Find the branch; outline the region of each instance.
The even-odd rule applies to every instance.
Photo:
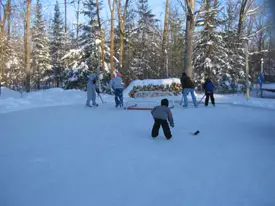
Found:
[[[186,12],[186,8],[181,0],[178,0],[178,2],[182,8],[184,12]]]
[[[189,2],[188,4],[187,0],[185,0],[186,6],[187,4],[188,14],[191,15],[192,18],[194,14],[193,13],[193,12],[190,7]]]
[[[255,0],[249,0],[248,4],[245,9],[244,14],[246,15],[250,7],[254,1]]]
[[[124,21],[125,21],[127,13],[127,9],[129,1],[130,0],[126,0],[124,7],[123,20]]]
[[[206,4],[206,0],[204,0],[200,7],[200,10],[199,8],[198,13],[194,20],[194,22],[198,22],[197,21],[200,16],[200,14],[202,10],[205,6]]]

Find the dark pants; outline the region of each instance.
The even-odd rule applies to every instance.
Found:
[[[162,128],[166,138],[169,139],[172,137],[169,125],[168,124],[167,120],[157,119],[155,119],[155,122],[152,129],[152,137],[157,137],[159,133],[160,126],[162,126]]]
[[[115,89],[115,99],[116,107],[121,106],[123,106],[123,89]]]
[[[205,106],[208,106],[209,98],[210,96],[211,102],[214,106],[215,104],[215,100],[213,94],[213,92],[209,93],[205,93],[206,97],[205,100]]]

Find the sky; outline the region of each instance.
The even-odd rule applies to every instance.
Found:
[[[153,14],[155,14],[157,18],[163,18],[163,16],[165,8],[165,0],[148,0],[149,5],[152,10]],[[51,19],[54,13],[54,7],[56,0],[41,0],[41,1],[43,5],[43,10],[46,15],[46,19]],[[76,21],[74,4],[68,4],[68,8],[67,6],[68,12],[68,23],[70,24],[75,21]],[[102,10],[101,13],[101,14],[104,19],[108,19],[109,15],[109,11],[108,0],[103,0],[104,5]],[[64,14],[65,8],[64,4],[64,0],[58,0],[61,12]],[[73,0],[67,0],[67,3],[71,2]]]

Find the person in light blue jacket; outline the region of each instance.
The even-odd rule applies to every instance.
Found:
[[[98,104],[96,102],[96,86],[97,74],[96,72],[88,76],[87,89],[87,98],[86,105],[87,107],[98,106]],[[92,106],[90,105],[90,101],[92,101]]]
[[[117,72],[115,77],[111,79],[109,83],[110,87],[114,90],[115,94],[115,101],[116,107],[120,106],[121,108],[123,105],[123,90],[124,86],[123,88],[122,77],[121,79],[122,75],[118,72]]]

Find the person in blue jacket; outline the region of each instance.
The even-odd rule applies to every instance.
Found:
[[[97,74],[96,72],[88,76],[87,89],[87,98],[86,105],[87,107],[98,106],[98,104],[96,102],[96,86]],[[90,101],[92,101],[92,105],[90,105]]]
[[[205,97],[205,106],[208,106],[209,97],[210,97],[212,105],[215,106],[215,101],[213,93],[214,95],[214,86],[212,82],[208,77],[205,82],[203,87],[204,87],[206,99]]]
[[[262,73],[260,71],[257,78],[258,84],[259,82],[260,89],[262,89],[262,85],[264,80],[264,77]]]

